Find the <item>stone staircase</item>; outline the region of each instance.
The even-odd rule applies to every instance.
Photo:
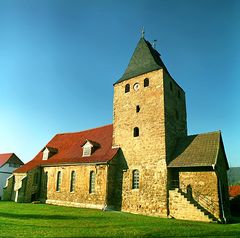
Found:
[[[208,211],[197,202],[193,199],[189,199],[185,193],[180,189],[176,188],[172,190],[169,190],[169,203],[170,217],[178,219],[191,220],[209,222],[218,222],[220,221],[216,218]]]

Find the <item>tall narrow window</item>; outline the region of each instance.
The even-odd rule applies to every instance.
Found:
[[[136,107],[136,112],[138,113],[140,110],[140,106],[138,104]]]
[[[34,184],[37,185],[38,184],[39,176],[38,172],[34,174]]]
[[[144,87],[148,87],[149,85],[149,80],[150,79],[146,78],[144,80]]]
[[[75,189],[75,184],[76,172],[74,171],[71,172],[70,188],[70,192],[73,192]]]
[[[58,171],[57,176],[57,182],[56,187],[56,191],[60,191],[61,183],[62,178],[61,171]]]
[[[133,132],[133,136],[136,137],[140,136],[139,135],[139,128],[137,127],[135,127]]]
[[[131,85],[127,84],[125,86],[125,93],[130,92],[130,86]]]
[[[132,189],[139,189],[139,170],[133,170],[132,179]]]
[[[46,172],[45,175],[45,181],[44,185],[47,190],[48,180],[48,172]]]
[[[93,171],[91,171],[90,174],[89,188],[89,192],[92,193],[96,192],[95,191],[95,172]]]

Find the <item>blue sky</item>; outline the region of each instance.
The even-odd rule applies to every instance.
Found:
[[[57,133],[79,131],[112,123],[113,83],[121,77],[127,65],[141,35],[141,27],[145,27],[145,38],[150,41],[157,39],[157,49],[161,54],[164,62],[173,77],[186,92],[188,123],[188,134],[194,134],[218,130],[222,131],[226,151],[230,166],[240,166],[240,68],[239,64],[240,60],[240,1],[226,0],[212,0],[116,1],[81,1],[68,0],[28,1],[0,0],[0,117],[0,153],[13,152],[26,162],[33,158],[38,151]]]

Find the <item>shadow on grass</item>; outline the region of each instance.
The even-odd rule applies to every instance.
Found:
[[[233,224],[240,223],[240,216],[232,216],[230,220],[230,224]]]
[[[50,220],[54,219],[59,220],[69,220],[73,219],[76,220],[80,219],[95,220],[96,218],[95,216],[91,217],[83,217],[67,215],[68,216],[62,215],[52,215],[34,214],[20,214],[8,213],[4,213],[0,212],[0,217],[10,218],[17,219],[35,219]],[[96,219],[105,219],[100,217],[99,217]]]

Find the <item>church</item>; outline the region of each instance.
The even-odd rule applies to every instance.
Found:
[[[227,172],[229,168],[220,131],[191,135],[187,135],[187,120],[185,92],[171,76],[154,46],[142,36],[139,41],[124,73],[120,79],[114,83],[113,118],[112,124],[79,132],[57,134],[46,144],[32,160],[14,171],[13,175],[8,178],[4,191],[4,199],[19,202],[28,202],[39,201],[49,204],[109,210],[115,210],[132,213],[170,218],[211,222],[227,222],[230,217]]]

